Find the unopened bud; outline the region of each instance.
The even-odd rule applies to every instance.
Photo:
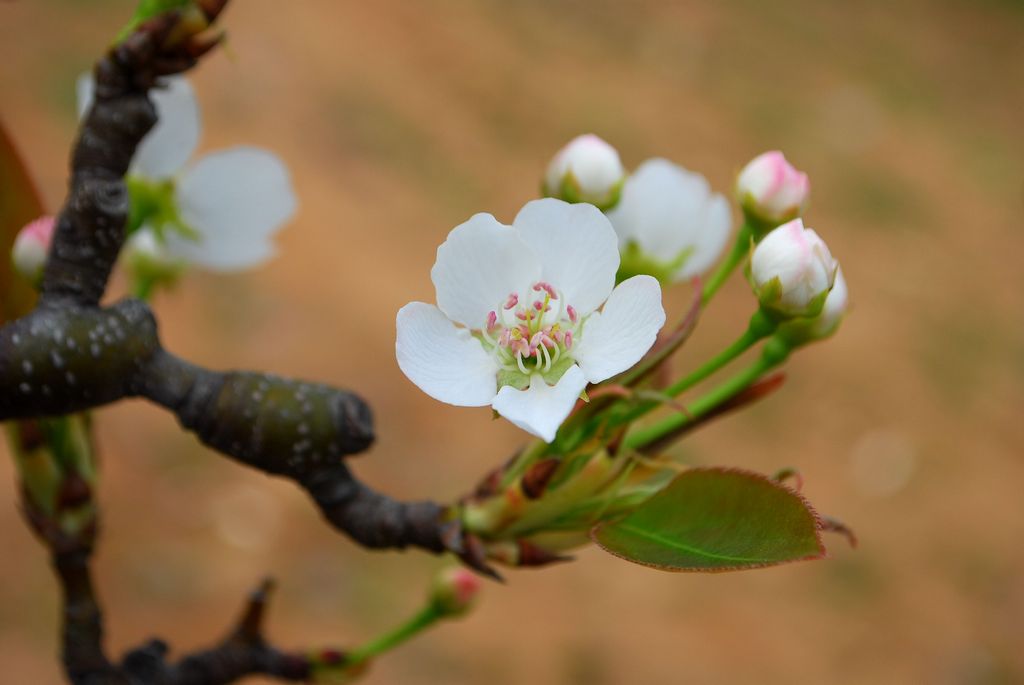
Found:
[[[825,299],[823,307],[817,316],[807,319],[795,319],[785,324],[780,328],[780,332],[791,345],[800,345],[824,339],[835,333],[846,313],[848,306],[848,292],[842,270],[838,269],[836,273],[834,284]]]
[[[814,336],[819,339],[827,337],[835,332],[846,313],[848,305],[848,290],[841,269],[837,269],[833,286],[826,298],[823,308],[819,315],[812,321],[811,330]]]
[[[16,237],[12,251],[12,261],[15,268],[19,273],[34,284],[38,284],[41,279],[55,228],[55,218],[51,216],[42,216],[23,227]]]
[[[811,229],[804,227],[800,218],[772,230],[754,249],[750,266],[750,278],[757,297],[764,308],[785,317],[816,317],[822,310],[826,299],[833,286],[838,265],[831,255],[824,241]]]
[[[544,192],[547,196],[561,199],[571,203],[586,202],[605,210],[617,204],[626,175],[618,153],[614,148],[596,135],[586,134],[573,139],[555,155],[548,167],[544,184]]]
[[[780,151],[771,151],[760,155],[747,164],[738,176],[736,186],[737,198],[748,219],[770,228],[799,217],[805,209],[809,195],[809,181],[807,175],[793,167]]]
[[[437,574],[432,585],[430,599],[434,606],[444,614],[448,616],[460,616],[468,612],[474,604],[483,582],[476,574],[465,568],[457,566],[452,566],[444,569]]]

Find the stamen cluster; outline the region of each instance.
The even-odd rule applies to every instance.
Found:
[[[536,370],[546,375],[565,356],[569,354],[582,329],[583,321],[573,306],[566,303],[563,295],[548,282],[539,281],[531,285],[522,298],[518,292],[512,292],[500,307],[489,312],[486,323],[480,332],[480,339],[495,357],[501,369],[505,371],[517,371],[528,376]]]

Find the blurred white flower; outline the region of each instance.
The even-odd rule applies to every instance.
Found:
[[[721,195],[712,192],[706,178],[664,159],[656,158],[645,161],[625,182],[619,204],[607,213],[618,235],[623,256],[623,274],[648,273],[667,283],[687,279],[705,272],[716,261],[727,244],[731,226],[729,202]]]
[[[803,226],[802,220],[796,219],[773,230],[756,246],[751,257],[750,274],[755,293],[763,306],[787,317],[806,317],[817,316],[822,310],[826,299],[835,281],[838,264],[832,257],[826,245],[814,231]]]
[[[650,348],[665,319],[659,283],[650,276],[636,276],[614,287],[619,258],[615,234],[606,217],[593,206],[543,198],[526,204],[509,227],[501,224],[490,214],[478,214],[452,231],[439,249],[431,274],[438,306],[414,301],[398,311],[396,353],[400,368],[411,381],[435,399],[459,406],[490,406],[522,429],[550,442],[588,383],[600,382],[635,365]]]
[[[546,195],[571,202],[587,202],[605,210],[617,201],[626,174],[617,151],[612,146],[596,135],[586,134],[575,138],[559,151],[550,162],[545,177],[544,190]]]
[[[42,216],[29,223],[20,230],[13,244],[11,256],[13,264],[17,272],[36,285],[41,278],[55,229],[55,218],[51,216]]]
[[[772,226],[776,226],[800,216],[805,208],[809,195],[809,181],[806,174],[795,169],[780,151],[771,151],[759,155],[746,165],[737,177],[736,194],[741,206],[747,214],[757,221]]]
[[[287,168],[276,155],[260,148],[243,146],[205,155],[189,163],[198,143],[201,127],[198,105],[192,88],[184,77],[165,79],[163,88],[153,89],[150,94],[159,115],[159,122],[142,141],[133,160],[127,179],[132,200],[134,228],[151,230],[163,242],[170,256],[214,270],[229,271],[256,266],[274,255],[272,237],[294,214],[297,204]],[[93,99],[94,81],[89,73],[79,78],[77,86],[79,115],[84,116]]]

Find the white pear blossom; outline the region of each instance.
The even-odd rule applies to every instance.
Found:
[[[626,174],[617,150],[595,134],[585,134],[575,138],[560,150],[550,162],[545,176],[544,189],[546,195],[572,202],[587,202],[604,209],[616,204]]]
[[[55,218],[51,216],[42,216],[29,223],[20,230],[13,244],[11,256],[14,267],[20,274],[33,283],[38,283],[41,278],[55,229]]]
[[[838,264],[823,241],[812,229],[804,227],[802,220],[796,219],[771,231],[754,249],[750,265],[750,276],[755,292],[763,306],[786,317],[809,317],[818,315],[835,281]]]
[[[730,203],[720,194],[712,192],[705,178],[665,159],[655,158],[643,162],[625,182],[619,204],[607,213],[618,235],[623,255],[623,270],[626,274],[647,273],[654,275],[664,282],[684,280],[703,273],[713,265],[727,244],[731,226]]]
[[[774,226],[791,220],[801,215],[806,206],[810,190],[808,176],[791,165],[781,151],[771,151],[759,155],[746,165],[737,178],[736,191],[737,197],[745,212],[756,220]]]
[[[191,86],[184,77],[171,77],[150,93],[160,119],[139,145],[127,178],[134,212],[141,212],[141,225],[132,228],[151,231],[164,243],[169,256],[214,270],[227,271],[249,268],[267,260],[274,255],[273,235],[294,215],[297,204],[287,168],[276,155],[256,147],[241,146],[205,155],[190,162],[199,140],[201,127],[198,104]],[[81,76],[77,84],[79,116],[84,116],[93,99],[94,83],[91,74]]]
[[[542,198],[526,204],[510,226],[502,225],[491,214],[478,214],[451,231],[439,249],[431,274],[438,306],[414,301],[398,311],[396,353],[400,368],[411,381],[435,399],[458,406],[490,406],[522,429],[550,442],[588,384],[599,382],[634,366],[649,349],[665,320],[658,280],[640,275],[614,286],[619,259],[615,233],[606,217],[595,206]]]

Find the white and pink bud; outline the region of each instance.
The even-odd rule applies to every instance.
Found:
[[[43,216],[31,222],[21,229],[16,238],[12,250],[12,261],[15,268],[19,273],[34,284],[40,283],[55,228],[55,218],[51,216]]]
[[[573,203],[584,202],[592,204],[603,210],[611,208],[618,202],[626,173],[616,149],[596,135],[586,134],[573,139],[555,155],[549,165],[545,176],[544,191],[547,196],[561,199]]]
[[[736,186],[737,199],[748,217],[761,224],[776,226],[801,216],[807,204],[810,187],[807,175],[791,165],[781,151],[770,151],[757,156],[745,166],[738,176]]]
[[[471,571],[463,567],[454,566],[445,568],[435,576],[430,593],[430,600],[434,607],[446,616],[460,616],[468,612],[475,603],[482,586],[482,580]]]
[[[822,310],[810,323],[810,334],[816,339],[823,339],[833,334],[838,328],[847,311],[849,298],[847,286],[841,268],[837,268],[833,286],[825,300]]]
[[[757,297],[763,307],[785,317],[811,317],[819,315],[835,281],[838,264],[831,254],[827,246],[813,230],[803,226],[802,220],[796,219],[771,231],[754,249],[750,265],[750,278]]]
[[[802,345],[828,338],[836,332],[846,314],[848,307],[848,289],[841,268],[836,271],[834,284],[825,299],[823,307],[818,315],[810,318],[800,319],[794,319],[783,324],[778,332],[783,335],[791,347]]]

